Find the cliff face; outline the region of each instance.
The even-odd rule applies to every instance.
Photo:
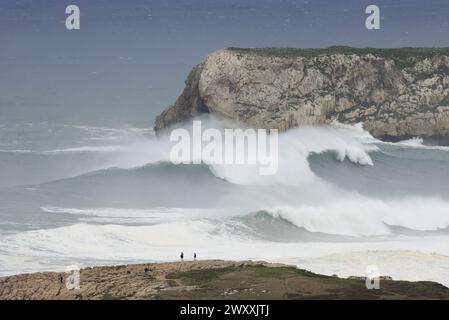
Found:
[[[298,126],[327,124],[334,120],[350,124],[363,122],[365,128],[379,138],[399,139],[412,136],[431,137],[449,137],[449,49],[354,49],[342,47],[325,49],[224,49],[211,54],[199,65],[193,69],[186,82],[186,88],[175,104],[157,117],[155,129],[159,130],[199,114],[208,112],[217,113],[242,122],[256,128],[275,128],[283,130]]]

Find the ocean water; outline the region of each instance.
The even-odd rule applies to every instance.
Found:
[[[325,47],[338,44],[366,47],[447,46],[448,1],[429,1],[424,8],[415,1],[378,1],[383,13],[382,28],[378,33],[364,28],[364,10],[359,1],[280,1],[131,0],[77,0],[81,10],[81,30],[69,33],[64,26],[66,3],[54,0],[0,0],[0,234],[0,276],[47,270],[64,270],[69,265],[85,266],[153,261],[174,261],[182,250],[189,259],[195,251],[200,259],[255,259],[289,263],[324,274],[364,275],[368,265],[378,265],[380,272],[396,279],[433,280],[449,286],[449,151],[448,147],[426,146],[418,139],[394,143],[384,143],[373,138],[358,125],[290,130],[280,136],[280,170],[276,176],[260,177],[253,166],[172,165],[168,160],[170,145],[165,137],[156,139],[151,129],[156,115],[173,102],[183,89],[187,73],[210,52],[225,47]],[[210,119],[212,125],[222,125]]]
[[[347,126],[336,123],[328,127],[300,128],[279,134],[279,172],[273,176],[259,176],[255,167],[234,165],[174,165],[169,160],[170,142],[167,136],[156,138],[151,129],[126,126],[101,127],[42,122],[23,125],[0,124],[0,160],[2,164],[0,196],[0,275],[47,270],[63,270],[70,265],[85,266],[153,261],[174,261],[182,250],[188,259],[195,251],[200,259],[253,259],[288,263],[317,272],[342,276],[363,275],[370,264],[378,266],[381,273],[397,279],[434,280],[449,286],[449,151],[447,147],[425,146],[417,139],[395,143],[386,143],[375,139],[359,125]],[[218,127],[223,125],[215,119],[203,119]]]

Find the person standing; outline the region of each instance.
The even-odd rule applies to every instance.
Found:
[[[180,255],[181,261],[183,261],[184,255],[184,254],[182,251]]]
[[[194,253],[194,260],[195,262],[197,258],[197,254],[195,253]]]

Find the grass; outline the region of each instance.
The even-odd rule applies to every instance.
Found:
[[[213,269],[201,270],[196,270],[185,272],[179,272],[171,273],[166,276],[167,279],[177,279],[190,282],[198,283],[202,284],[203,283],[208,282],[219,279],[221,275],[226,273],[235,271],[235,268],[228,267],[228,268]]]
[[[448,298],[448,289],[439,284],[422,282],[388,281],[381,281],[381,290],[367,290],[364,279],[346,279],[316,274],[308,271],[287,266],[279,266],[273,267],[260,264],[256,265],[244,265],[215,269],[196,270],[185,272],[176,272],[168,274],[166,278],[178,282],[181,289],[183,285],[195,286],[194,290],[180,291],[173,290],[160,292],[158,298],[165,299],[246,299],[376,299],[400,299],[409,298],[413,299],[426,298],[431,298],[435,299]]]
[[[236,272],[241,272],[243,271],[257,277],[264,277],[280,279],[296,276],[309,277],[319,279],[335,279],[332,277],[313,273],[306,270],[298,269],[294,267],[269,267],[262,265],[251,265],[239,267],[232,267],[216,269],[200,270],[196,270],[192,271],[171,273],[166,276],[167,279],[178,279],[184,281],[199,283],[212,282],[210,281],[218,280],[224,276]]]
[[[318,278],[333,278],[328,276],[316,274],[312,272],[294,267],[268,267],[264,265],[251,265],[244,267],[244,270],[254,273],[256,276],[269,277],[273,277],[284,278],[292,276],[300,276]]]
[[[379,57],[388,58],[394,60],[399,65],[405,66],[408,65],[410,58],[431,58],[438,55],[449,55],[449,47],[422,48],[416,47],[390,48],[357,48],[346,46],[332,46],[327,48],[244,48],[230,47],[228,50],[249,54],[254,54],[264,56],[289,57],[313,57],[325,55],[339,54],[350,55],[354,54],[361,55],[372,54]]]

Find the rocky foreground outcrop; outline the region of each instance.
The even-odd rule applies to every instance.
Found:
[[[211,54],[200,64],[194,68],[188,77],[184,91],[174,104],[156,118],[155,130],[159,131],[172,125],[203,113],[215,113],[239,121],[256,128],[275,128],[282,130],[305,125],[322,125],[337,120],[342,123],[351,124],[363,122],[365,128],[376,137],[395,140],[417,136],[448,141],[449,133],[449,48],[358,49],[346,47],[331,47],[327,49],[247,49],[232,48],[220,50]]]
[[[346,279],[330,276],[324,276],[290,266],[251,261],[236,262],[213,260],[171,263],[130,265],[88,268],[80,270],[79,289],[68,289],[66,285],[67,277],[65,273],[50,272],[19,275],[0,278],[0,299],[37,299],[41,300],[56,299],[98,300],[111,299],[269,299],[449,299],[449,289],[437,283],[431,282],[418,282],[394,281],[385,276],[380,282],[380,288],[367,290],[365,278],[353,277]]]

